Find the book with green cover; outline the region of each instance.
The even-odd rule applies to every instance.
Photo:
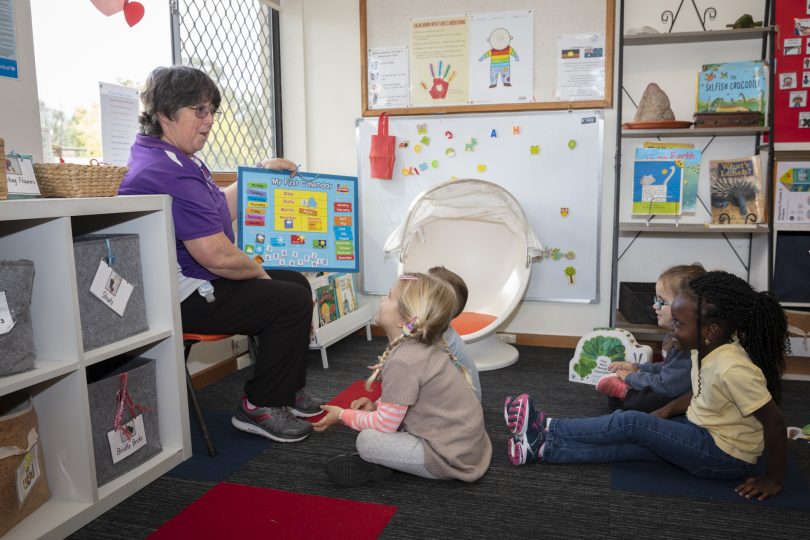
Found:
[[[336,292],[336,299],[339,316],[342,317],[356,310],[358,306],[354,284],[354,278],[352,274],[346,273],[339,273],[330,275],[330,280],[333,284]]]
[[[696,111],[700,113],[733,112],[763,112],[763,120],[767,110],[768,90],[768,66],[764,61],[755,61],[743,61],[703,65],[698,77],[698,86]]]

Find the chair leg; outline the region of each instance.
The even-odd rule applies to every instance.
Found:
[[[213,457],[217,455],[216,449],[215,449],[206,424],[197,398],[195,389],[193,387],[192,380],[186,363],[186,376],[188,395],[204,440],[208,450],[209,456]],[[190,346],[186,348],[186,360],[187,362]]]

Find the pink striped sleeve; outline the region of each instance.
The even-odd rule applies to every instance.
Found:
[[[341,421],[347,426],[359,431],[366,429],[372,429],[386,433],[391,433],[396,432],[402,422],[407,411],[408,407],[404,405],[389,404],[377,400],[377,410],[372,412],[349,409],[344,409],[341,415]]]

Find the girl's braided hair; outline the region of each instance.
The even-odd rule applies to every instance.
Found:
[[[766,380],[767,388],[775,402],[779,402],[781,398],[781,377],[785,367],[785,356],[789,353],[790,347],[785,313],[779,303],[768,292],[757,292],[744,280],[732,274],[721,271],[713,271],[692,280],[688,285],[696,298],[698,338],[702,325],[714,323],[719,325],[727,336],[731,337],[735,332],[740,344],[748,354],[753,363],[761,369]],[[701,389],[700,371],[701,359],[698,355],[698,396]],[[699,352],[703,343],[698,343]]]

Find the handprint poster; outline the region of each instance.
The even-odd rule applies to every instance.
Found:
[[[533,17],[531,10],[520,11],[473,14],[469,16],[470,103],[515,103],[532,101],[534,69]]]
[[[418,19],[412,19],[410,31],[410,106],[462,105],[469,102],[468,51],[468,20],[466,16]]]

